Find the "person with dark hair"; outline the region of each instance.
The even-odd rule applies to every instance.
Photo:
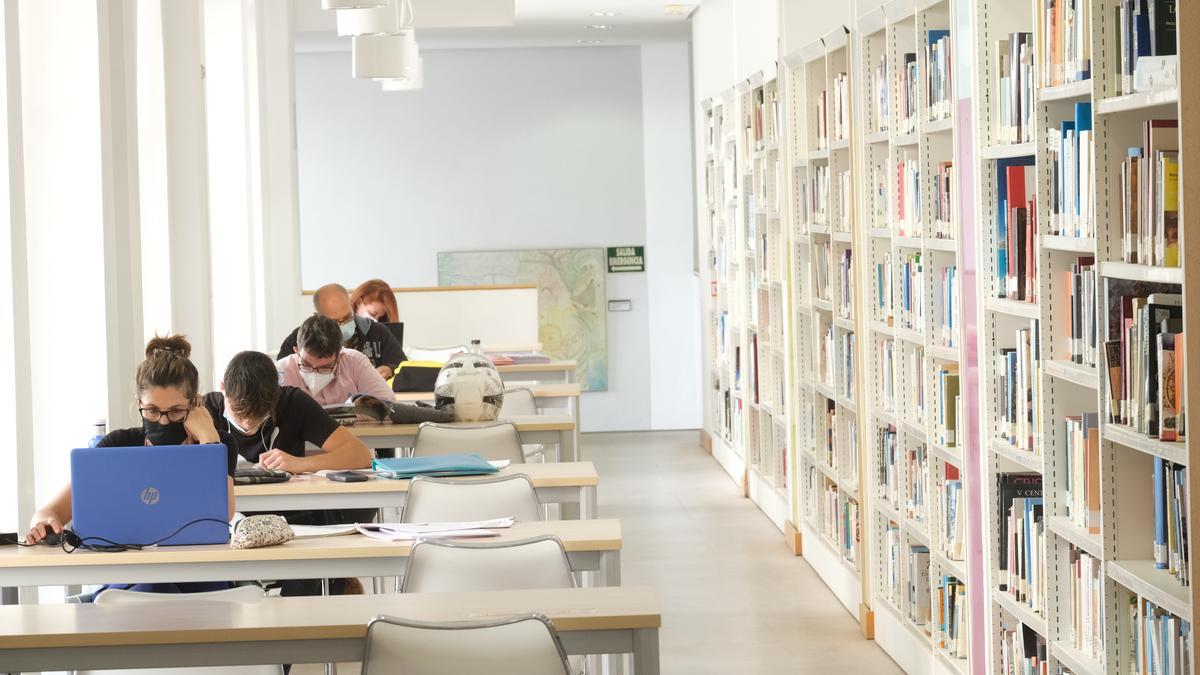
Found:
[[[402,347],[397,339],[387,327],[366,316],[357,315],[351,303],[349,292],[340,284],[328,284],[317,290],[313,297],[316,314],[330,318],[338,324],[343,346],[359,351],[370,360],[371,364],[385,380],[390,379],[401,362],[406,360]],[[296,352],[298,328],[285,338],[278,352],[277,359],[283,359]]]
[[[229,439],[218,431],[211,415],[198,396],[198,371],[189,359],[191,347],[184,335],[152,338],[145,348],[145,358],[135,373],[136,405],[143,421],[140,427],[113,430],[99,441],[99,447],[126,447],[224,443],[229,447]],[[72,517],[71,488],[69,483],[45,506],[34,513],[26,540],[30,544],[42,541],[49,532],[60,533]],[[234,512],[233,482],[229,480],[229,516]],[[229,452],[228,472],[232,477],[236,464],[236,454]]]
[[[371,465],[372,453],[359,439],[331,418],[313,398],[296,387],[280,385],[276,366],[269,356],[260,352],[244,351],[234,356],[227,365],[222,382],[222,392],[212,392],[205,396],[204,403],[213,418],[220,420],[221,429],[227,432],[237,453],[247,460],[268,469],[284,470],[293,473],[310,473],[327,469],[339,470],[365,468]],[[305,456],[306,442],[324,449],[325,453]]]
[[[297,387],[312,397],[322,405],[344,403],[352,394],[365,393],[387,402],[395,397],[391,389],[365,356],[359,352],[342,346],[340,332],[336,321],[320,315],[313,315],[304,321],[298,330],[296,352],[276,362],[276,366],[282,370],[284,385]]]

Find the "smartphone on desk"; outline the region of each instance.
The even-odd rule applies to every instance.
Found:
[[[354,471],[340,471],[328,474],[327,476],[329,480],[341,482],[365,482],[370,478],[365,474]]]

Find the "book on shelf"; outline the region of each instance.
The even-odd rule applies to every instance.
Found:
[[[945,521],[943,525],[943,552],[949,559],[959,561],[964,560],[966,545],[966,525],[967,515],[966,499],[963,481],[959,477],[959,471],[957,467],[947,464],[945,468],[946,479],[943,484],[943,507],[945,515]]]
[[[810,191],[812,220],[816,225],[829,225],[830,167],[826,164],[818,164],[811,167],[810,180]]]
[[[1100,534],[1100,440],[1099,417],[1098,413],[1085,413],[1081,415],[1066,416],[1064,422],[1067,459],[1067,486],[1066,501],[1068,517],[1075,526],[1093,534]]]
[[[953,91],[951,87],[951,62],[952,56],[950,30],[927,30],[925,50],[926,98],[928,105],[927,120],[940,120],[950,117]]]
[[[841,72],[833,77],[833,93],[831,105],[832,109],[832,139],[837,140],[848,140],[850,136],[850,127],[852,123],[850,116],[850,86],[847,73]]]
[[[873,109],[873,129],[877,132],[886,132],[889,127],[889,88],[887,78],[888,71],[886,55],[881,55],[874,65],[872,75],[872,88],[874,104]]]
[[[1085,101],[1074,104],[1074,116],[1047,130],[1050,157],[1051,185],[1049,209],[1049,232],[1060,236],[1073,237],[1095,237],[1094,201],[1095,197],[1094,182],[1095,152],[1091,104]]]
[[[1133,282],[1116,279],[1106,279],[1109,308],[1108,340],[1105,345],[1110,398],[1110,422],[1123,425],[1140,434],[1166,441],[1178,441],[1184,436],[1183,361],[1176,347],[1184,344],[1182,337],[1182,295],[1168,291],[1177,289],[1168,285]]]
[[[908,519],[923,524],[928,520],[926,516],[927,468],[928,461],[926,448],[923,443],[906,449],[906,468],[905,475],[907,480],[905,498],[905,514]]]
[[[1015,330],[1015,348],[1000,348],[996,358],[996,384],[999,388],[999,418],[997,422],[999,436],[1017,449],[1040,454],[1041,450],[1036,440],[1041,433],[1041,393],[1040,380],[1041,368],[1039,348],[1038,320],[1030,320],[1029,327]]]
[[[1166,570],[1182,585],[1189,585],[1189,568],[1187,518],[1188,502],[1186,484],[1186,467],[1155,456],[1153,472],[1154,518],[1154,556],[1156,568]]]
[[[859,503],[852,498],[841,498],[842,509],[839,538],[841,543],[842,555],[845,560],[856,565],[858,561],[860,542],[859,519]]]
[[[1179,146],[1178,119],[1157,119],[1143,121],[1143,145],[1129,148],[1121,165],[1120,180],[1123,261],[1131,263],[1165,267],[1179,267],[1179,169],[1178,152]]]
[[[793,167],[792,183],[795,191],[794,208],[794,220],[798,233],[805,234],[809,232],[809,226],[812,220],[813,194],[810,190],[807,167],[803,166]],[[814,172],[821,167],[814,167]]]
[[[899,276],[900,286],[897,301],[899,305],[897,313],[900,327],[917,331],[923,331],[925,310],[924,275],[922,260],[922,254],[918,251],[909,251],[902,254],[899,270]]]
[[[901,577],[901,538],[899,525],[888,520],[884,526],[884,541],[883,556],[885,571],[884,585],[881,591],[887,601],[894,605],[899,605],[899,600]]]
[[[958,442],[958,412],[960,405],[960,382],[957,364],[940,364],[935,367],[934,374],[934,437],[938,444],[945,448],[955,447]]]
[[[958,346],[957,335],[960,327],[959,310],[960,297],[959,292],[959,282],[956,265],[949,265],[941,268],[939,276],[939,289],[940,321],[938,338],[942,347],[954,348]]]
[[[921,236],[920,207],[920,168],[919,163],[914,153],[903,158],[896,162],[896,179],[897,183],[895,213],[897,225],[896,231],[899,236],[910,237]]]
[[[854,388],[856,337],[854,331],[848,331],[840,334],[839,340],[840,344],[841,368],[842,373],[838,387],[840,395],[851,401],[855,398]]]
[[[1121,0],[1115,10],[1117,14],[1115,22],[1120,60],[1119,84],[1122,93],[1129,94],[1145,90],[1146,77],[1139,78],[1140,71],[1148,66],[1178,65],[1177,46],[1176,0]]]
[[[751,335],[750,350],[750,376],[752,399],[753,403],[759,403],[759,360],[758,337],[757,333]]]
[[[814,242],[815,259],[814,267],[817,298],[828,301],[830,297],[830,276],[832,263],[831,252],[831,243],[827,240]]]
[[[915,133],[919,101],[919,89],[917,56],[916,52],[908,52],[903,54],[903,64],[897,73],[898,81],[896,108],[898,123],[897,133],[901,135]]]
[[[843,248],[839,254],[839,278],[841,295],[838,315],[845,319],[853,319],[855,282],[854,284],[854,270],[852,262],[852,248]]]
[[[1042,87],[1055,86],[1089,79],[1091,75],[1091,3],[1087,0],[1037,0],[1035,20],[1039,21],[1042,38],[1038,44],[1037,69]]]
[[[934,599],[937,607],[935,644],[954,658],[965,659],[969,657],[969,642],[968,620],[969,610],[966,598],[966,584],[952,575],[941,575]]]
[[[952,161],[941,161],[937,163],[938,169],[937,175],[930,178],[936,181],[935,186],[934,219],[932,236],[939,239],[953,239],[955,235],[953,224],[953,213],[957,200],[954,191],[954,170]]]
[[[1097,298],[1097,272],[1094,257],[1081,257],[1072,263],[1071,268],[1062,273],[1064,294],[1069,298],[1069,313],[1066,324],[1066,334],[1063,344],[1067,347],[1065,356],[1072,362],[1089,366],[1096,366],[1099,352],[1097,341],[1098,337]]]
[[[823,456],[818,457],[828,468],[837,471],[835,437],[836,427],[838,418],[835,404],[832,400],[825,399],[825,430],[823,448]]]
[[[1034,67],[1033,34],[1029,32],[1015,32],[996,42],[997,101],[996,136],[1000,144],[1024,143],[1034,141],[1033,117]]]
[[[1102,663],[1105,637],[1103,581],[1104,576],[1101,560],[1073,546],[1069,550],[1069,578],[1071,590],[1071,598],[1070,637],[1073,648]]]
[[[826,478],[823,483],[823,507],[822,512],[823,534],[836,549],[840,549],[840,543],[839,538],[842,527],[842,516],[840,504],[840,493],[837,485]]]
[[[884,411],[890,413],[895,413],[895,395],[896,391],[895,368],[895,341],[891,338],[883,338],[876,341],[877,358],[880,375],[877,382],[879,401]]]
[[[845,452],[839,463],[841,480],[856,487],[859,482],[858,478],[859,456],[857,434],[858,427],[853,417],[842,416],[842,433],[845,440]]]
[[[837,359],[835,349],[834,323],[826,323],[823,328],[824,332],[823,339],[821,345],[820,362],[822,366],[822,383],[826,386],[832,389],[836,386],[835,367]]]
[[[889,196],[887,187],[888,181],[888,173],[885,167],[881,165],[874,165],[871,170],[870,213],[870,221],[873,228],[888,228]]]
[[[1193,637],[1190,622],[1159,607],[1150,601],[1136,596],[1129,597],[1127,633],[1123,638],[1128,641],[1127,647],[1130,653],[1131,671],[1140,675],[1185,675],[1192,671],[1192,645]]]
[[[997,189],[997,243],[996,250],[998,295],[1002,298],[1030,302],[1036,302],[1036,242],[1037,238],[1035,172],[1033,157],[1004,158],[996,161]]]
[[[815,144],[817,150],[824,150],[829,148],[829,135],[828,118],[829,100],[828,90],[822,90],[817,96],[814,106],[815,110]]]
[[[1026,517],[1036,515],[1036,520],[1040,521],[1042,517],[1042,475],[1034,473],[999,473],[996,479],[998,549],[998,590],[1012,594],[1019,602],[1024,602],[1030,591],[1026,550],[1020,546],[1029,541],[1026,526]]]
[[[909,545],[907,571],[907,596],[905,606],[907,616],[915,625],[926,627],[926,632],[930,632],[929,625],[932,616],[931,607],[931,597],[930,552],[927,546],[921,545]]]
[[[904,376],[906,384],[906,390],[912,393],[905,396],[904,400],[910,407],[901,413],[913,420],[915,425],[923,428],[926,419],[926,382],[924,377],[926,361],[922,348],[907,349],[904,364]]]
[[[836,177],[837,181],[839,216],[836,229],[840,232],[851,233],[851,207],[853,196],[851,171],[846,170],[838,173]]]
[[[882,499],[894,508],[899,504],[899,476],[897,434],[895,427],[890,426],[877,428],[876,447],[877,451],[876,461],[877,471],[876,486]]]
[[[891,249],[882,252],[880,259],[875,266],[875,286],[876,308],[875,315],[876,319],[890,325],[894,316],[893,293],[893,261]]]
[[[1000,622],[999,675],[1048,675],[1049,671],[1048,647],[1046,640],[1029,627],[1019,622],[1003,617]]]

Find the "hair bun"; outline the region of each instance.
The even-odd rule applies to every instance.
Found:
[[[156,336],[147,343],[145,351],[145,357],[150,358],[156,355],[165,354],[178,355],[186,359],[190,356],[191,346],[185,335]]]

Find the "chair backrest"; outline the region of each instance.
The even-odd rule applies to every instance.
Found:
[[[477,521],[511,516],[518,521],[542,521],[542,509],[530,478],[523,473],[508,476],[479,479],[442,479],[420,476],[411,481],[401,521],[408,523]]]
[[[377,617],[369,623],[362,669],[363,675],[443,675],[447,673],[487,673],[491,675],[569,675],[570,671],[561,643],[552,625],[544,615],[530,614],[488,621],[464,623],[439,623],[419,622],[384,616]]]
[[[523,388],[505,389],[501,412],[501,417],[523,416],[540,414],[535,398],[531,389]]]
[[[176,603],[180,605],[180,613],[187,613],[193,602],[222,602],[248,604],[263,601],[266,595],[262,588],[255,586],[238,586],[217,591],[190,593],[157,593],[133,591],[121,589],[107,589],[97,595],[94,602],[98,604],[121,604]],[[76,671],[74,675],[283,675],[283,665],[258,665],[254,666],[235,666],[139,669],[128,670]]]
[[[515,425],[510,422],[499,422],[468,426],[427,423],[421,425],[415,438],[413,456],[428,456],[467,453],[476,453],[488,460],[508,460],[513,463],[524,463],[524,454],[519,433]]]
[[[402,592],[439,592],[573,588],[575,583],[564,547],[557,537],[546,535],[533,538],[508,542],[468,542],[431,540],[415,543],[409,558]]]

